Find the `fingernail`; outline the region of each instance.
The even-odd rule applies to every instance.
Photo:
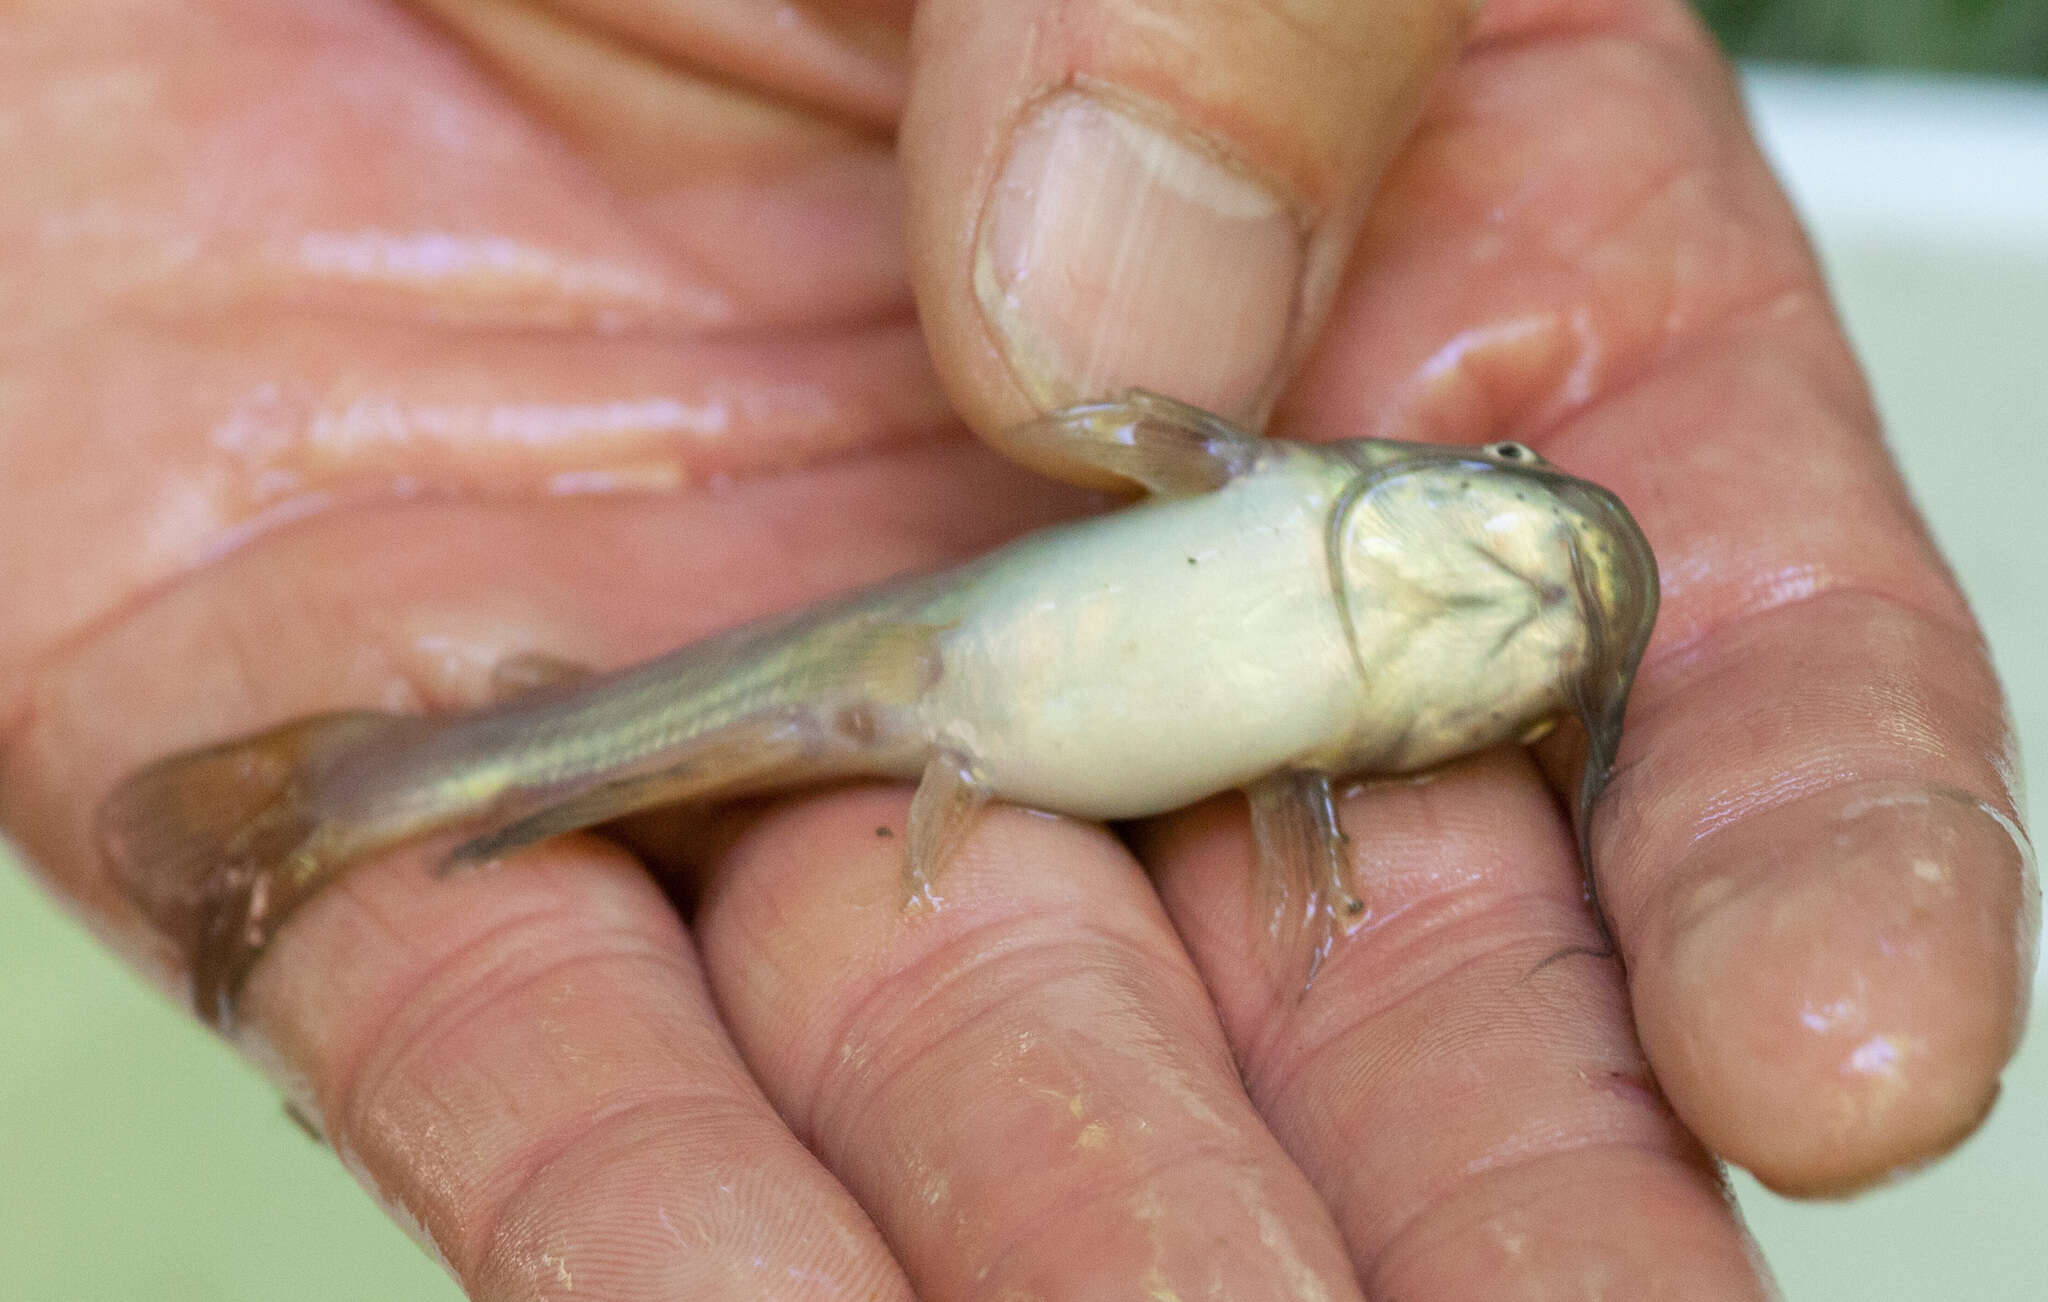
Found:
[[[1292,205],[1270,187],[1198,139],[1089,92],[1066,89],[1035,105],[1014,133],[1007,162],[988,199],[977,238],[974,286],[982,310],[1017,382],[1044,409],[1133,387],[1156,390],[1242,420],[1259,418],[1277,386],[1295,318],[1305,255],[1304,227]]]

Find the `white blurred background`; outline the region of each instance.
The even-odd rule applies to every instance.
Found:
[[[1847,327],[1870,374],[1896,456],[1984,624],[2010,695],[2027,771],[2038,779],[2028,810],[2030,828],[2048,826],[2038,782],[2048,780],[2048,345],[2048,85],[1883,74],[1752,68],[1747,79],[1757,128],[1813,232]],[[1775,1197],[1738,1175],[1737,1194],[1789,1298],[1808,1302],[2041,1302],[2048,1297],[2048,1048],[2037,1028],[2006,1078],[2004,1095],[1985,1128],[1947,1161],[1893,1187],[1841,1204],[1796,1204]]]
[[[1979,609],[2009,686],[2030,770],[2048,774],[2048,528],[2048,105],[2048,87],[1882,75],[1753,70],[1749,79],[1759,127],[1812,227],[1911,484]],[[456,1290],[355,1188],[336,1162],[284,1118],[270,1089],[117,968],[14,871],[0,863],[0,1298],[338,1302],[453,1302]],[[1841,1204],[1787,1204],[1737,1176],[1738,1193],[1789,1297],[1814,1302],[2042,1302],[2048,1290],[2048,1051],[2037,1035],[2007,1077],[2006,1094],[1984,1130],[1949,1161],[1900,1185]]]

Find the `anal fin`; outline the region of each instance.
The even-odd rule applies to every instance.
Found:
[[[1305,990],[1339,938],[1368,917],[1366,902],[1351,887],[1348,849],[1335,808],[1329,775],[1309,770],[1285,769],[1269,774],[1244,788],[1250,807],[1260,885],[1269,935],[1282,962],[1298,973]]]
[[[906,899],[909,904],[936,904],[936,878],[959,851],[992,793],[977,773],[970,759],[956,750],[940,750],[928,760],[910,806],[907,845]]]
[[[569,789],[533,794],[522,800],[514,814],[456,848],[444,863],[443,872],[454,872],[495,859],[550,838],[595,826],[647,808],[728,794],[737,789],[767,782],[818,757],[828,745],[806,711],[776,710],[740,720],[691,740],[686,755],[654,770],[616,777]]]

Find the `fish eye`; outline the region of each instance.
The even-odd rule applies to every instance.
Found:
[[[1482,449],[1483,453],[1493,459],[1512,463],[1541,464],[1541,458],[1534,450],[1523,444],[1512,441],[1503,441],[1485,445]]]

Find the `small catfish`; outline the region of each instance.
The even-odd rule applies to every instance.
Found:
[[[1368,911],[1351,885],[1330,782],[1347,774],[1411,772],[1578,717],[1588,738],[1576,804],[1581,847],[1615,755],[1627,696],[1659,602],[1655,560],[1638,526],[1610,491],[1563,473],[1517,442],[1465,448],[1365,439],[1314,445],[1260,438],[1170,399],[1137,392],[1052,413],[1018,432],[1049,459],[1083,463],[1143,486],[1148,499],[1111,514],[1045,530],[947,572],[886,583],[799,613],[744,625],[631,669],[549,685],[477,712],[439,719],[358,711],[313,717],[150,764],[117,787],[100,813],[100,839],[117,879],[190,960],[200,1015],[226,1027],[242,980],[289,912],[350,865],[415,838],[454,830],[468,836],[450,863],[474,863],[656,805],[714,801],[849,778],[918,779],[906,836],[910,888],[925,893],[991,797],[1092,820],[1151,817],[1234,787],[1247,792],[1274,934],[1315,961]]]

